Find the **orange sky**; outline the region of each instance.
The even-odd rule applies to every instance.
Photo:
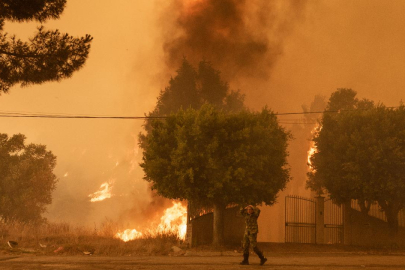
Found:
[[[282,35],[282,50],[268,80],[230,81],[232,88],[240,88],[246,95],[247,105],[257,109],[266,105],[278,112],[301,112],[301,105],[310,104],[316,94],[328,96],[338,88],[344,87],[356,89],[359,97],[380,101],[389,106],[396,106],[405,96],[405,15],[405,0],[382,1],[378,0],[309,0],[300,18],[289,18],[288,12],[279,16],[292,22]],[[75,73],[71,79],[23,88],[15,85],[9,93],[0,95],[0,111],[6,111],[106,115],[122,115],[141,116],[153,109],[158,94],[172,75],[164,65],[162,22],[170,0],[69,0],[61,19],[44,24],[50,29],[56,28],[75,36],[90,34],[94,37],[89,59],[83,69]],[[83,196],[96,191],[101,184],[112,178],[118,178],[114,193],[121,198],[118,205],[123,208],[131,208],[135,197],[141,203],[149,200],[146,183],[142,179],[142,172],[138,166],[129,173],[130,160],[139,160],[136,138],[141,129],[142,120],[78,120],[14,119],[0,118],[3,133],[23,133],[28,137],[28,141],[47,145],[58,157],[56,172],[60,179],[59,186]],[[11,24],[6,21],[5,30],[22,38],[31,37],[37,24]],[[116,203],[111,206],[104,206],[103,216],[117,216]],[[98,209],[93,207],[91,216],[99,216]],[[65,204],[61,198],[55,198],[55,203]],[[267,29],[259,29],[265,34]],[[116,168],[117,160],[121,164]],[[69,171],[69,176],[63,177]]]

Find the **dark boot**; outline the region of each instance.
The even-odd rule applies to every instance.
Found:
[[[248,252],[247,254],[243,254],[244,259],[243,260],[240,264],[241,265],[249,265],[249,260],[248,262],[249,254]]]
[[[256,247],[255,246],[254,251],[258,256],[260,259],[260,265],[263,265],[267,260],[266,256],[265,258],[262,252]]]

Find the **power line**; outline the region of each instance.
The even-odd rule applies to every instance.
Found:
[[[107,119],[130,120],[134,120],[157,119],[164,119],[168,116],[116,116],[100,115],[70,114],[66,114],[58,113],[60,114],[48,113],[26,112],[12,112],[0,111],[0,118],[37,118],[60,119]],[[352,110],[333,110],[325,111],[303,112],[295,112],[275,113],[274,115],[278,116],[297,115],[319,114],[328,113],[335,113],[365,110],[369,109],[354,109]],[[315,124],[317,123],[303,122],[296,122],[298,123],[284,121],[299,121],[303,119],[281,119],[280,123],[289,124]],[[399,107],[385,107],[389,109],[394,109]]]
[[[8,114],[1,114],[0,112],[0,117],[5,118],[38,118],[69,119],[120,119],[124,120],[133,119],[135,120],[140,119],[161,119],[168,118],[163,116],[159,117],[151,117],[143,116],[145,117],[125,116],[84,116],[74,115],[70,116],[64,115],[28,115],[30,114],[25,115],[21,115],[13,114],[14,115]]]

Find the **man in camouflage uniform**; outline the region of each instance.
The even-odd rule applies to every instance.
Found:
[[[258,249],[257,244],[257,239],[258,227],[257,220],[260,214],[260,209],[251,205],[240,209],[240,213],[244,218],[246,223],[246,227],[243,240],[243,254],[244,260],[239,264],[244,265],[250,265],[248,260],[249,256],[249,248],[251,244],[254,252],[259,256],[260,260],[260,265],[262,265],[268,260],[263,255],[263,253]]]

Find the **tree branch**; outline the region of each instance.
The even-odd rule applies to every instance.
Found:
[[[46,55],[30,54],[24,54],[14,53],[6,51],[0,50],[0,54],[2,54],[12,56],[23,58],[31,57],[32,58],[39,58],[44,56]]]

